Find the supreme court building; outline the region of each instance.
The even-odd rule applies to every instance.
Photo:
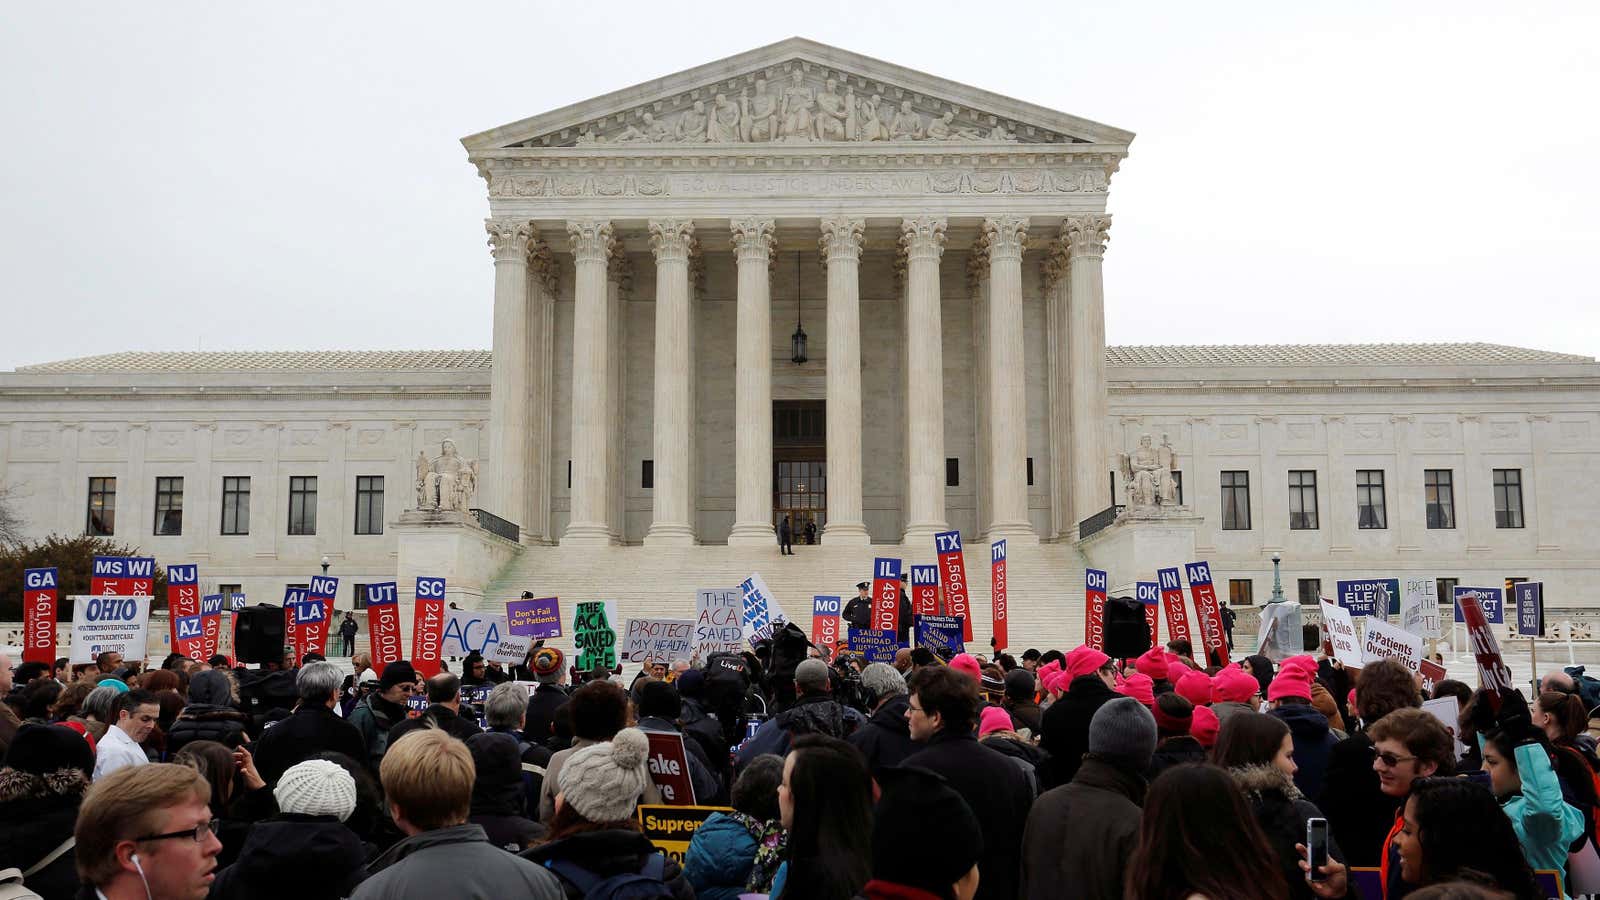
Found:
[[[1084,566],[1108,568],[1114,590],[1192,558],[1210,561],[1224,596],[1242,606],[1267,600],[1277,552],[1290,599],[1331,595],[1335,580],[1425,573],[1461,586],[1543,579],[1549,608],[1586,621],[1584,588],[1599,572],[1600,367],[1592,358],[1487,344],[1106,347],[1102,258],[1115,241],[1106,198],[1133,133],[809,41],[792,39],[464,138],[468,158],[485,181],[494,313],[492,352],[117,353],[0,373],[0,471],[32,533],[108,533],[168,563],[198,562],[208,588],[237,588],[272,603],[330,556],[343,608],[360,605],[359,584],[441,574],[460,605],[494,607],[520,592],[617,601],[624,614],[689,615],[696,587],[729,587],[759,571],[792,617],[807,620],[812,594],[847,594],[879,555],[932,564],[934,532],[960,529],[972,578],[980,643],[987,640],[989,541],[1008,541],[1013,642],[1068,645],[1082,639]],[[1120,461],[1146,437],[1170,452],[1174,494],[1161,509],[1131,516]],[[443,501],[426,476],[443,456],[461,502]],[[797,555],[780,557],[774,528],[788,517]]]

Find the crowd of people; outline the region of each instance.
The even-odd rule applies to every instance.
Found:
[[[699,897],[828,900],[1034,900],[1067,897],[1149,900],[1276,900],[1362,896],[1353,869],[1376,869],[1377,898],[1544,898],[1535,871],[1555,871],[1570,894],[1600,867],[1595,844],[1600,768],[1578,684],[1564,671],[1545,677],[1533,702],[1444,680],[1425,698],[1417,674],[1393,659],[1347,669],[1327,653],[1204,666],[1181,640],[1122,661],[1090,647],[987,656],[903,648],[887,663],[815,646],[791,624],[748,651],[644,667],[625,682],[621,668],[578,671],[558,648],[539,646],[507,671],[475,654],[427,679],[405,660],[377,669],[356,653],[353,675],[315,654],[258,668],[172,656],[153,669],[109,652],[88,665],[0,662],[0,896],[163,898]],[[680,735],[696,803],[715,807],[681,853],[665,854],[643,833],[638,808],[664,799],[651,767],[650,734]],[[1421,703],[1437,696],[1456,699],[1455,733]]]

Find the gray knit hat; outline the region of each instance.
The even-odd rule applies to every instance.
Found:
[[[643,732],[636,728],[623,728],[610,741],[583,748],[566,760],[559,773],[559,789],[563,797],[563,802],[592,823],[618,822],[631,818],[650,778],[646,765],[649,743]]]
[[[1142,772],[1149,768],[1157,743],[1157,728],[1153,715],[1138,701],[1130,697],[1120,697],[1103,704],[1091,719],[1088,737],[1088,751],[1102,758],[1125,765]]]

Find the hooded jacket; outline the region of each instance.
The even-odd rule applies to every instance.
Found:
[[[909,706],[909,698],[904,695],[897,695],[888,699],[874,712],[865,724],[848,737],[848,741],[860,751],[866,759],[869,771],[875,771],[880,768],[899,765],[903,760],[923,747],[922,743],[911,738],[906,714]]]
[[[547,828],[526,816],[527,800],[524,783],[521,746],[514,735],[488,733],[470,738],[468,745],[473,754],[476,774],[473,784],[468,822],[483,827],[490,843],[512,852],[518,852],[531,846],[546,834]]]
[[[251,723],[248,716],[230,707],[201,703],[189,703],[167,731],[166,748],[168,758],[193,741],[206,740],[218,742],[230,748],[235,748],[248,741],[247,727]]]
[[[419,833],[399,842],[370,864],[371,875],[351,894],[352,900],[437,900],[448,897],[514,897],[532,900],[563,900],[561,881],[542,867],[489,844],[482,827],[466,824]]]
[[[759,846],[757,837],[745,823],[723,811],[709,816],[694,833],[685,856],[684,873],[700,900],[736,900],[747,891],[746,886]]]
[[[23,871],[34,865],[73,835],[81,799],[89,784],[86,773],[76,770],[58,770],[42,778],[10,768],[0,769],[0,869],[15,867]],[[48,900],[73,897],[79,888],[74,849],[68,851],[44,869],[26,879],[26,887]]]
[[[334,900],[347,896],[366,876],[366,846],[354,833],[334,817],[281,814],[252,825],[236,862],[218,871],[209,895],[212,900],[271,900],[292,896],[298,900]]]
[[[738,753],[737,760],[740,768],[756,756],[766,753],[786,756],[794,737],[810,734],[820,734],[843,739],[853,732],[860,719],[860,714],[835,701],[828,693],[809,693],[800,695],[793,704],[764,723]]]
[[[1328,719],[1314,707],[1308,704],[1283,704],[1267,713],[1289,725],[1293,743],[1292,757],[1298,768],[1293,781],[1305,797],[1321,796],[1330,755],[1337,740],[1331,732]]]
[[[1045,711],[1041,723],[1041,747],[1050,757],[1040,768],[1040,785],[1044,790],[1071,782],[1088,747],[1089,724],[1095,712],[1105,703],[1120,696],[1094,673],[1072,679],[1068,691]]]
[[[575,864],[593,874],[603,877],[640,872],[648,857],[659,851],[641,832],[618,829],[578,833],[522,852],[521,857],[549,870],[552,863],[559,861]],[[661,879],[677,900],[694,900],[696,894],[679,864],[668,858]],[[563,896],[571,900],[581,900],[582,894],[577,887],[555,873]]]
[[[971,732],[956,732],[943,728],[929,738],[924,749],[908,757],[903,764],[926,768],[943,777],[951,788],[965,800],[983,829],[984,847],[979,862],[980,873],[990,873],[985,878],[981,876],[975,900],[1014,900],[1017,895],[1017,885],[1023,827],[1034,798],[1033,785],[1013,759],[980,744]]]
[[[1071,783],[1049,790],[1037,799],[1028,815],[1022,841],[1021,900],[1054,900],[1070,887],[1070,895],[1087,900],[1121,900],[1126,865],[1138,843],[1143,801],[1147,783],[1142,774],[1090,754],[1083,759]]]
[[[1282,771],[1271,765],[1255,765],[1228,770],[1245,795],[1280,864],[1280,870],[1288,885],[1290,900],[1310,900],[1315,897],[1299,867],[1300,855],[1295,845],[1305,843],[1307,819],[1325,817],[1316,805],[1308,801],[1296,786]],[[1330,858],[1343,862],[1345,855],[1330,832],[1328,849]]]

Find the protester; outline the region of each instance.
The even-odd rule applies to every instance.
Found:
[[[1256,712],[1263,692],[1256,679],[1240,667],[1228,666],[1219,671],[1212,679],[1213,695],[1212,708],[1220,721],[1225,721],[1232,715],[1243,712]]]
[[[345,771],[353,780],[356,790],[356,801],[354,811],[344,823],[363,843],[366,849],[365,859],[370,860],[400,841],[406,836],[392,820],[378,781],[374,774],[362,764],[342,753],[325,751],[316,755],[313,759],[333,763]]]
[[[213,669],[196,673],[189,683],[188,694],[189,701],[167,732],[166,747],[168,754],[175,754],[190,742],[202,740],[214,741],[230,748],[236,747],[248,742],[249,717],[232,706],[236,699],[232,681],[224,671]]]
[[[1209,751],[1214,747],[1219,735],[1220,727],[1220,721],[1215,713],[1210,707],[1202,706],[1193,707],[1191,726],[1191,734],[1205,751]]]
[[[520,684],[502,683],[493,689],[484,703],[484,714],[487,734],[504,735],[518,748],[519,778],[523,796],[519,815],[536,815],[540,790],[544,777],[544,770],[552,755],[551,751],[543,745],[529,741],[524,734],[527,692]]]
[[[1381,795],[1381,801],[1364,806],[1346,804],[1339,815],[1362,816],[1367,820],[1338,824],[1329,811],[1335,839],[1346,848],[1347,855],[1355,855],[1344,841],[1342,828],[1369,837],[1375,829],[1373,819],[1388,814],[1388,828],[1379,847],[1378,865],[1382,868],[1386,896],[1399,897],[1412,886],[1401,881],[1394,838],[1403,825],[1401,810],[1415,780],[1432,776],[1452,774],[1454,764],[1453,739],[1435,717],[1419,709],[1408,708],[1393,711],[1377,721],[1366,731],[1373,744],[1371,767],[1377,774]],[[1335,798],[1325,791],[1326,805]]]
[[[1275,667],[1271,659],[1265,655],[1255,654],[1246,657],[1240,665],[1241,670],[1252,677],[1258,684],[1258,693],[1263,696],[1267,695],[1276,673]]]
[[[1211,677],[1202,672],[1187,669],[1174,683],[1174,691],[1187,700],[1195,707],[1209,706],[1213,701],[1213,682]]]
[[[355,638],[359,631],[359,626],[351,611],[346,611],[339,627],[339,632],[341,639],[341,656],[354,656]]]
[[[255,767],[268,786],[276,785],[278,778],[291,766],[326,751],[339,752],[361,762],[367,762],[366,742],[353,724],[338,717],[332,710],[338,702],[342,675],[333,663],[321,662],[308,665],[299,670],[294,681],[299,701],[290,715],[267,728],[253,747]]]
[[[1036,740],[1042,732],[1042,709],[1036,701],[1037,679],[1033,672],[1026,668],[1013,668],[1005,674],[1005,692],[1003,706],[1013,719],[1013,730],[1020,732],[1025,731]]]
[[[872,824],[872,780],[859,753],[846,742],[823,734],[800,736],[785,761],[778,797],[782,824],[788,831],[786,858],[775,874],[771,894],[772,900],[851,900],[868,880],[870,871],[869,854]],[[940,669],[950,677],[967,681],[967,676]]]
[[[647,883],[661,885],[678,900],[692,900],[695,893],[678,864],[662,855],[640,831],[635,812],[651,780],[645,761],[649,751],[648,739],[636,728],[622,728],[609,740],[577,748],[555,777],[559,786],[554,801],[555,809],[548,841],[521,854],[555,874],[568,900],[580,900],[596,886],[616,878],[639,876]],[[579,694],[600,683],[592,683],[580,689]]]
[[[1545,892],[1537,886],[1509,818],[1499,814],[1493,796],[1480,784],[1456,778],[1418,778],[1404,806],[1401,824],[1395,835],[1396,856],[1393,865],[1399,868],[1398,879],[1409,885],[1433,885],[1464,877],[1483,876],[1519,900],[1545,900]],[[1423,892],[1412,892],[1410,898],[1423,897]]]
[[[217,861],[219,867],[231,864],[237,857],[251,822],[276,812],[271,796],[253,763],[248,751],[242,748],[232,750],[214,741],[194,741],[173,757],[172,762],[193,768],[205,778],[211,790],[209,803],[214,822],[214,831],[224,847]]]
[[[882,795],[874,811],[871,842],[871,877],[860,894],[867,900],[972,900],[982,879],[978,865],[985,839],[980,826],[966,802],[937,775],[918,768],[893,768],[881,773]]]
[[[1345,863],[1354,867],[1377,867],[1383,858],[1386,839],[1394,824],[1418,764],[1411,751],[1389,747],[1390,758],[1397,760],[1394,767],[1377,768],[1382,763],[1367,730],[1396,710],[1420,707],[1421,702],[1414,675],[1407,666],[1394,660],[1382,660],[1363,667],[1356,683],[1355,718],[1349,738],[1336,743],[1329,752],[1322,794],[1312,798],[1327,815],[1332,833],[1346,855]],[[1420,734],[1415,728],[1427,728],[1424,723],[1405,729],[1407,735]],[[1391,777],[1386,786],[1379,772],[1385,772]],[[1423,737],[1420,742],[1432,746],[1432,737]],[[1414,724],[1421,720],[1407,719]]]
[[[1235,781],[1221,769],[1207,765],[1185,765],[1168,770],[1151,784],[1144,806],[1138,845],[1126,868],[1126,897],[1130,900],[1285,900],[1288,890],[1267,842]]]
[[[1061,896],[1062,886],[1072,884],[1074,895],[1090,899],[1117,900],[1122,897],[1124,869],[1136,845],[1147,782],[1143,774],[1149,769],[1157,740],[1156,722],[1149,712],[1131,698],[1116,698],[1101,706],[1093,716],[1088,737],[1088,750],[1070,783],[1047,791],[1036,801],[1027,816],[1022,845],[1020,896],[1026,900],[1045,900]]]
[[[547,828],[526,816],[527,800],[523,785],[521,751],[516,737],[502,733],[480,733],[469,738],[466,743],[473,760],[475,773],[468,822],[482,827],[490,843],[512,852],[519,852],[532,846],[546,835]]]
[[[791,705],[763,723],[738,752],[736,763],[741,768],[748,760],[766,753],[785,755],[795,738],[809,733],[842,739],[853,731],[859,715],[833,699],[828,665],[817,659],[805,659],[795,668],[794,683],[797,696]]]
[[[92,886],[94,895],[109,900],[200,900],[208,894],[221,845],[212,829],[208,783],[194,770],[185,766],[159,763],[142,766],[126,766],[95,780],[82,801],[74,831],[76,860],[81,896]]]
[[[73,897],[79,886],[74,849],[70,844],[77,815],[94,766],[94,754],[85,737],[63,726],[26,723],[17,730],[0,768],[0,870],[13,867],[23,872],[28,889],[50,900]]]
[[[1186,763],[1204,763],[1207,758],[1206,750],[1192,734],[1196,709],[1187,699],[1174,691],[1158,695],[1152,711],[1157,727],[1158,742],[1148,772],[1148,776],[1151,780],[1167,768]]]
[[[437,728],[464,742],[481,731],[474,721],[461,714],[460,677],[447,672],[442,672],[429,679],[426,684],[427,697],[430,705],[420,716],[395,723],[390,729],[388,738],[392,743],[411,731],[427,728]]]
[[[1013,760],[1023,773],[1028,783],[1030,797],[1038,795],[1037,767],[1043,761],[1044,755],[1035,745],[1013,729],[1013,720],[1002,707],[990,706],[983,708],[979,716],[978,735],[980,744]]]
[[[570,695],[564,685],[566,674],[564,655],[559,649],[551,647],[541,647],[532,650],[527,668],[529,676],[537,683],[537,687],[527,700],[526,721],[524,731],[527,739],[535,743],[548,744],[554,735],[553,721],[556,710],[568,702]]]
[[[1479,713],[1474,721],[1482,740],[1483,770],[1489,772],[1492,790],[1513,827],[1528,863],[1534,869],[1564,869],[1570,847],[1585,833],[1583,813],[1564,801],[1561,785],[1555,773],[1543,731],[1532,724],[1527,704],[1520,693],[1501,694],[1499,714],[1490,713],[1488,701],[1477,704]]]
[[[125,766],[141,766],[149,763],[149,757],[140,745],[156,727],[159,709],[155,696],[141,689],[133,689],[119,696],[116,703],[116,720],[96,746],[96,758],[93,777],[96,781]]]
[[[1107,654],[1086,646],[1079,646],[1066,659],[1064,679],[1068,682],[1068,690],[1044,711],[1041,720],[1041,748],[1050,756],[1039,772],[1042,790],[1062,785],[1071,781],[1088,746],[1089,727],[1095,712],[1105,703],[1118,697],[1114,690],[1115,668]]]
[[[409,662],[401,660],[386,664],[377,689],[368,693],[351,711],[347,721],[358,729],[365,749],[357,758],[376,770],[379,766],[390,740],[390,730],[407,718],[409,697],[416,692],[416,672]]]
[[[1293,752],[1296,770],[1293,774],[1295,785],[1303,795],[1310,797],[1320,796],[1330,753],[1337,741],[1331,732],[1328,718],[1311,705],[1314,664],[1312,668],[1293,664],[1297,659],[1311,664],[1310,657],[1298,657],[1285,662],[1269,688],[1267,698],[1271,707],[1268,714],[1284,722],[1293,736]]]
[[[682,704],[677,689],[670,683],[652,680],[640,686],[637,704],[638,728],[646,733],[679,734],[683,741],[696,802],[701,805],[726,805],[726,790],[700,744],[684,735],[677,723],[682,711]]]
[[[1012,898],[1016,897],[1023,826],[1034,795],[1032,783],[1012,760],[978,743],[972,733],[978,705],[975,682],[954,668],[930,668],[913,675],[908,715],[911,736],[926,743],[925,748],[907,758],[903,764],[924,767],[942,776],[968,804],[982,826],[987,839],[980,870],[986,874],[978,887],[978,898]]]
[[[867,696],[871,715],[867,721],[848,737],[848,741],[862,753],[870,771],[875,773],[881,768],[898,765],[908,756],[922,748],[922,743],[912,739],[906,717],[909,701],[905,677],[896,669],[888,664],[872,663],[864,669],[861,676],[861,685]]]
[[[585,748],[611,741],[615,735],[629,724],[629,700],[627,694],[618,686],[608,681],[592,681],[577,689],[564,709],[570,713],[574,736],[571,747],[554,753],[546,767],[539,797],[538,817],[541,822],[551,826],[555,815],[555,802],[561,770],[567,760]],[[643,802],[653,804],[661,803],[661,796],[654,784],[646,782]]]
[[[1174,684],[1168,679],[1169,665],[1167,654],[1160,648],[1154,647],[1134,661],[1137,673],[1147,676],[1152,682],[1152,694],[1159,694],[1173,690]]]
[[[777,794],[782,781],[785,760],[775,755],[765,755],[750,761],[733,786],[731,793],[732,812],[714,812],[695,830],[685,857],[684,871],[699,900],[736,900],[745,893],[767,894],[787,844],[787,833],[782,824]]]
[[[365,876],[366,846],[345,824],[356,810],[358,794],[355,780],[346,769],[331,761],[312,759],[295,764],[281,776],[273,793],[279,813],[252,824],[235,863],[218,871],[209,900],[335,900],[346,897]]]

